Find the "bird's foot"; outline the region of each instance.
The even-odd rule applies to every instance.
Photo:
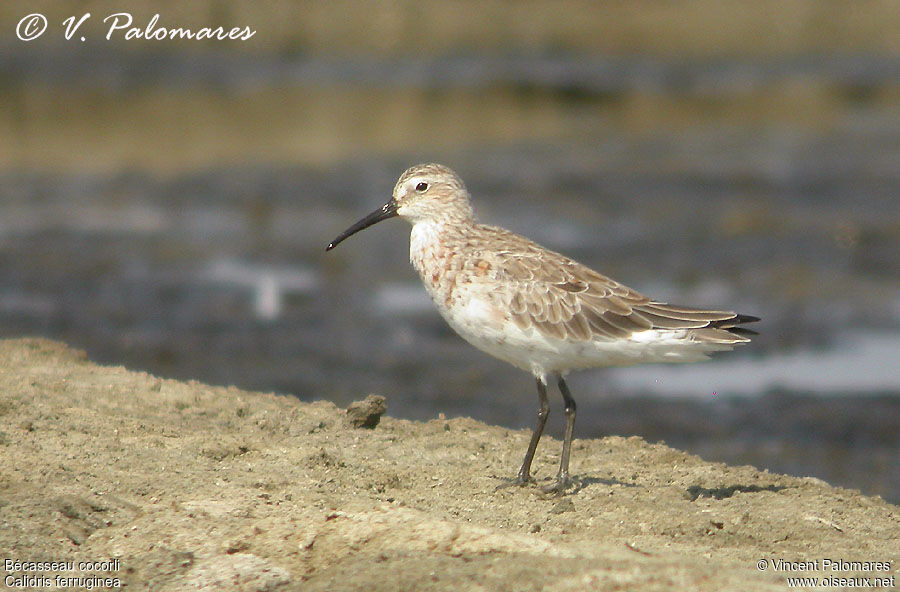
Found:
[[[568,478],[559,478],[553,483],[541,488],[541,492],[549,497],[560,497],[564,495],[567,487],[572,483]]]
[[[502,489],[514,486],[518,486],[520,487],[534,482],[534,479],[530,475],[526,475],[519,474],[515,478],[501,482],[495,489],[496,490]]]

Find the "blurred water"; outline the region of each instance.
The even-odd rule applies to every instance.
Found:
[[[542,89],[571,94],[576,98],[607,97],[635,92],[669,94],[690,93],[715,97],[756,92],[781,83],[825,84],[864,95],[900,78],[900,57],[863,53],[837,53],[825,56],[818,54],[771,57],[692,58],[618,54],[589,54],[559,51],[534,53],[459,53],[447,55],[342,56],[312,53],[290,56],[267,53],[231,53],[200,47],[188,52],[174,52],[164,48],[143,47],[143,51],[123,54],[120,46],[91,42],[75,46],[67,45],[43,46],[40,51],[28,52],[13,44],[0,53],[0,73],[7,84],[19,82],[82,85],[124,91],[139,87],[209,87],[242,91],[263,87],[346,85],[356,87],[383,87],[428,90],[509,86],[525,91]]]
[[[844,396],[885,392],[900,392],[900,374],[896,365],[900,357],[900,334],[870,331],[835,335],[830,347],[812,347],[792,349],[786,352],[775,352],[755,358],[742,358],[735,360],[722,360],[716,363],[682,367],[644,367],[633,369],[617,369],[610,371],[608,379],[617,391],[680,396],[691,394],[704,397],[726,394],[756,395],[773,391],[814,392],[823,396]]]
[[[325,254],[324,247],[334,235],[387,199],[398,173],[418,160],[444,160],[465,178],[483,220],[509,227],[660,299],[692,305],[730,308],[762,317],[754,343],[706,364],[683,368],[647,367],[577,374],[571,384],[581,406],[578,434],[635,433],[671,441],[719,458],[818,474],[899,499],[900,441],[882,422],[898,415],[900,324],[900,112],[891,101],[865,98],[896,86],[900,60],[857,56],[777,61],[685,61],[597,56],[517,56],[387,60],[167,54],[108,55],[95,47],[75,61],[70,53],[0,54],[3,83],[94,84],[125,94],[143,86],[212,85],[232,94],[270,85],[344,87],[333,92],[355,93],[359,87],[426,90],[467,89],[474,110],[481,90],[506,87],[522,102],[547,100],[547,109],[599,112],[618,96],[638,93],[696,101],[756,93],[800,79],[847,97],[839,117],[825,124],[777,121],[748,124],[736,118],[723,125],[595,129],[497,145],[475,142],[466,148],[415,147],[383,154],[351,153],[326,167],[245,161],[165,174],[133,167],[106,174],[0,166],[0,336],[47,335],[86,348],[93,359],[169,375],[347,403],[373,391],[385,394],[393,416],[425,419],[442,412],[518,427],[531,424],[536,403],[531,378],[476,351],[453,334],[433,310],[407,261],[408,227],[401,221],[384,222]],[[771,434],[776,418],[789,415],[779,404],[803,396],[829,397],[816,427],[839,423],[848,409],[871,405],[872,415],[858,414],[846,440],[810,438],[797,453],[785,452],[796,433]],[[685,426],[710,413],[745,422],[740,451],[725,451],[720,436],[685,437]],[[804,464],[804,449],[834,450],[842,446],[857,455],[834,469],[831,457]],[[852,394],[845,407],[833,401]],[[478,119],[466,133],[478,135]]]

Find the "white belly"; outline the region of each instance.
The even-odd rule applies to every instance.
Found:
[[[503,311],[497,310],[488,300],[471,296],[459,298],[457,306],[447,307],[436,301],[439,311],[451,327],[468,342],[483,351],[537,376],[558,372],[564,374],[570,370],[594,367],[625,366],[643,363],[679,363],[705,360],[712,351],[731,348],[690,341],[685,331],[647,331],[635,334],[630,339],[614,340],[596,338],[588,341],[559,339],[545,335],[534,328],[522,329],[508,319]]]

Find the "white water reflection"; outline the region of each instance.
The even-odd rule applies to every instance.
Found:
[[[708,363],[685,366],[647,366],[611,369],[598,378],[608,391],[611,382],[617,391],[666,396],[693,396],[704,398],[725,395],[758,395],[774,389],[813,393],[830,396],[890,391],[900,392],[900,332],[856,332],[845,334],[836,340],[833,347],[826,350],[806,349],[775,353],[761,358],[718,359]]]
[[[253,312],[258,319],[270,321],[279,318],[283,311],[283,301],[285,296],[295,294],[309,294],[318,288],[319,282],[318,274],[307,268],[288,266],[261,265],[228,259],[220,259],[212,262],[204,271],[201,278],[211,282],[238,286],[251,290],[253,294]]]

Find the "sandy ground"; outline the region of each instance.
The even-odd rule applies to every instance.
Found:
[[[535,487],[495,489],[515,472],[529,435],[461,418],[416,423],[383,416],[375,428],[367,428],[366,404],[352,416],[328,402],[306,404],[292,398],[162,379],[143,373],[92,364],[79,352],[47,340],[0,341],[0,552],[7,588],[29,584],[44,590],[65,582],[84,589],[87,580],[56,580],[57,573],[69,578],[92,578],[93,589],[207,590],[645,590],[700,589],[784,590],[789,576],[886,578],[888,586],[900,579],[900,509],[883,501],[821,482],[717,464],[633,437],[575,441],[572,464],[576,485],[565,498],[543,498]],[[548,438],[539,448],[534,470],[540,481],[549,481],[558,458],[559,442]],[[44,566],[17,562],[71,561],[71,571],[37,571]],[[779,560],[809,562],[806,572],[777,570]],[[79,565],[79,561],[114,561],[106,565]],[[887,562],[847,565],[825,561]]]

